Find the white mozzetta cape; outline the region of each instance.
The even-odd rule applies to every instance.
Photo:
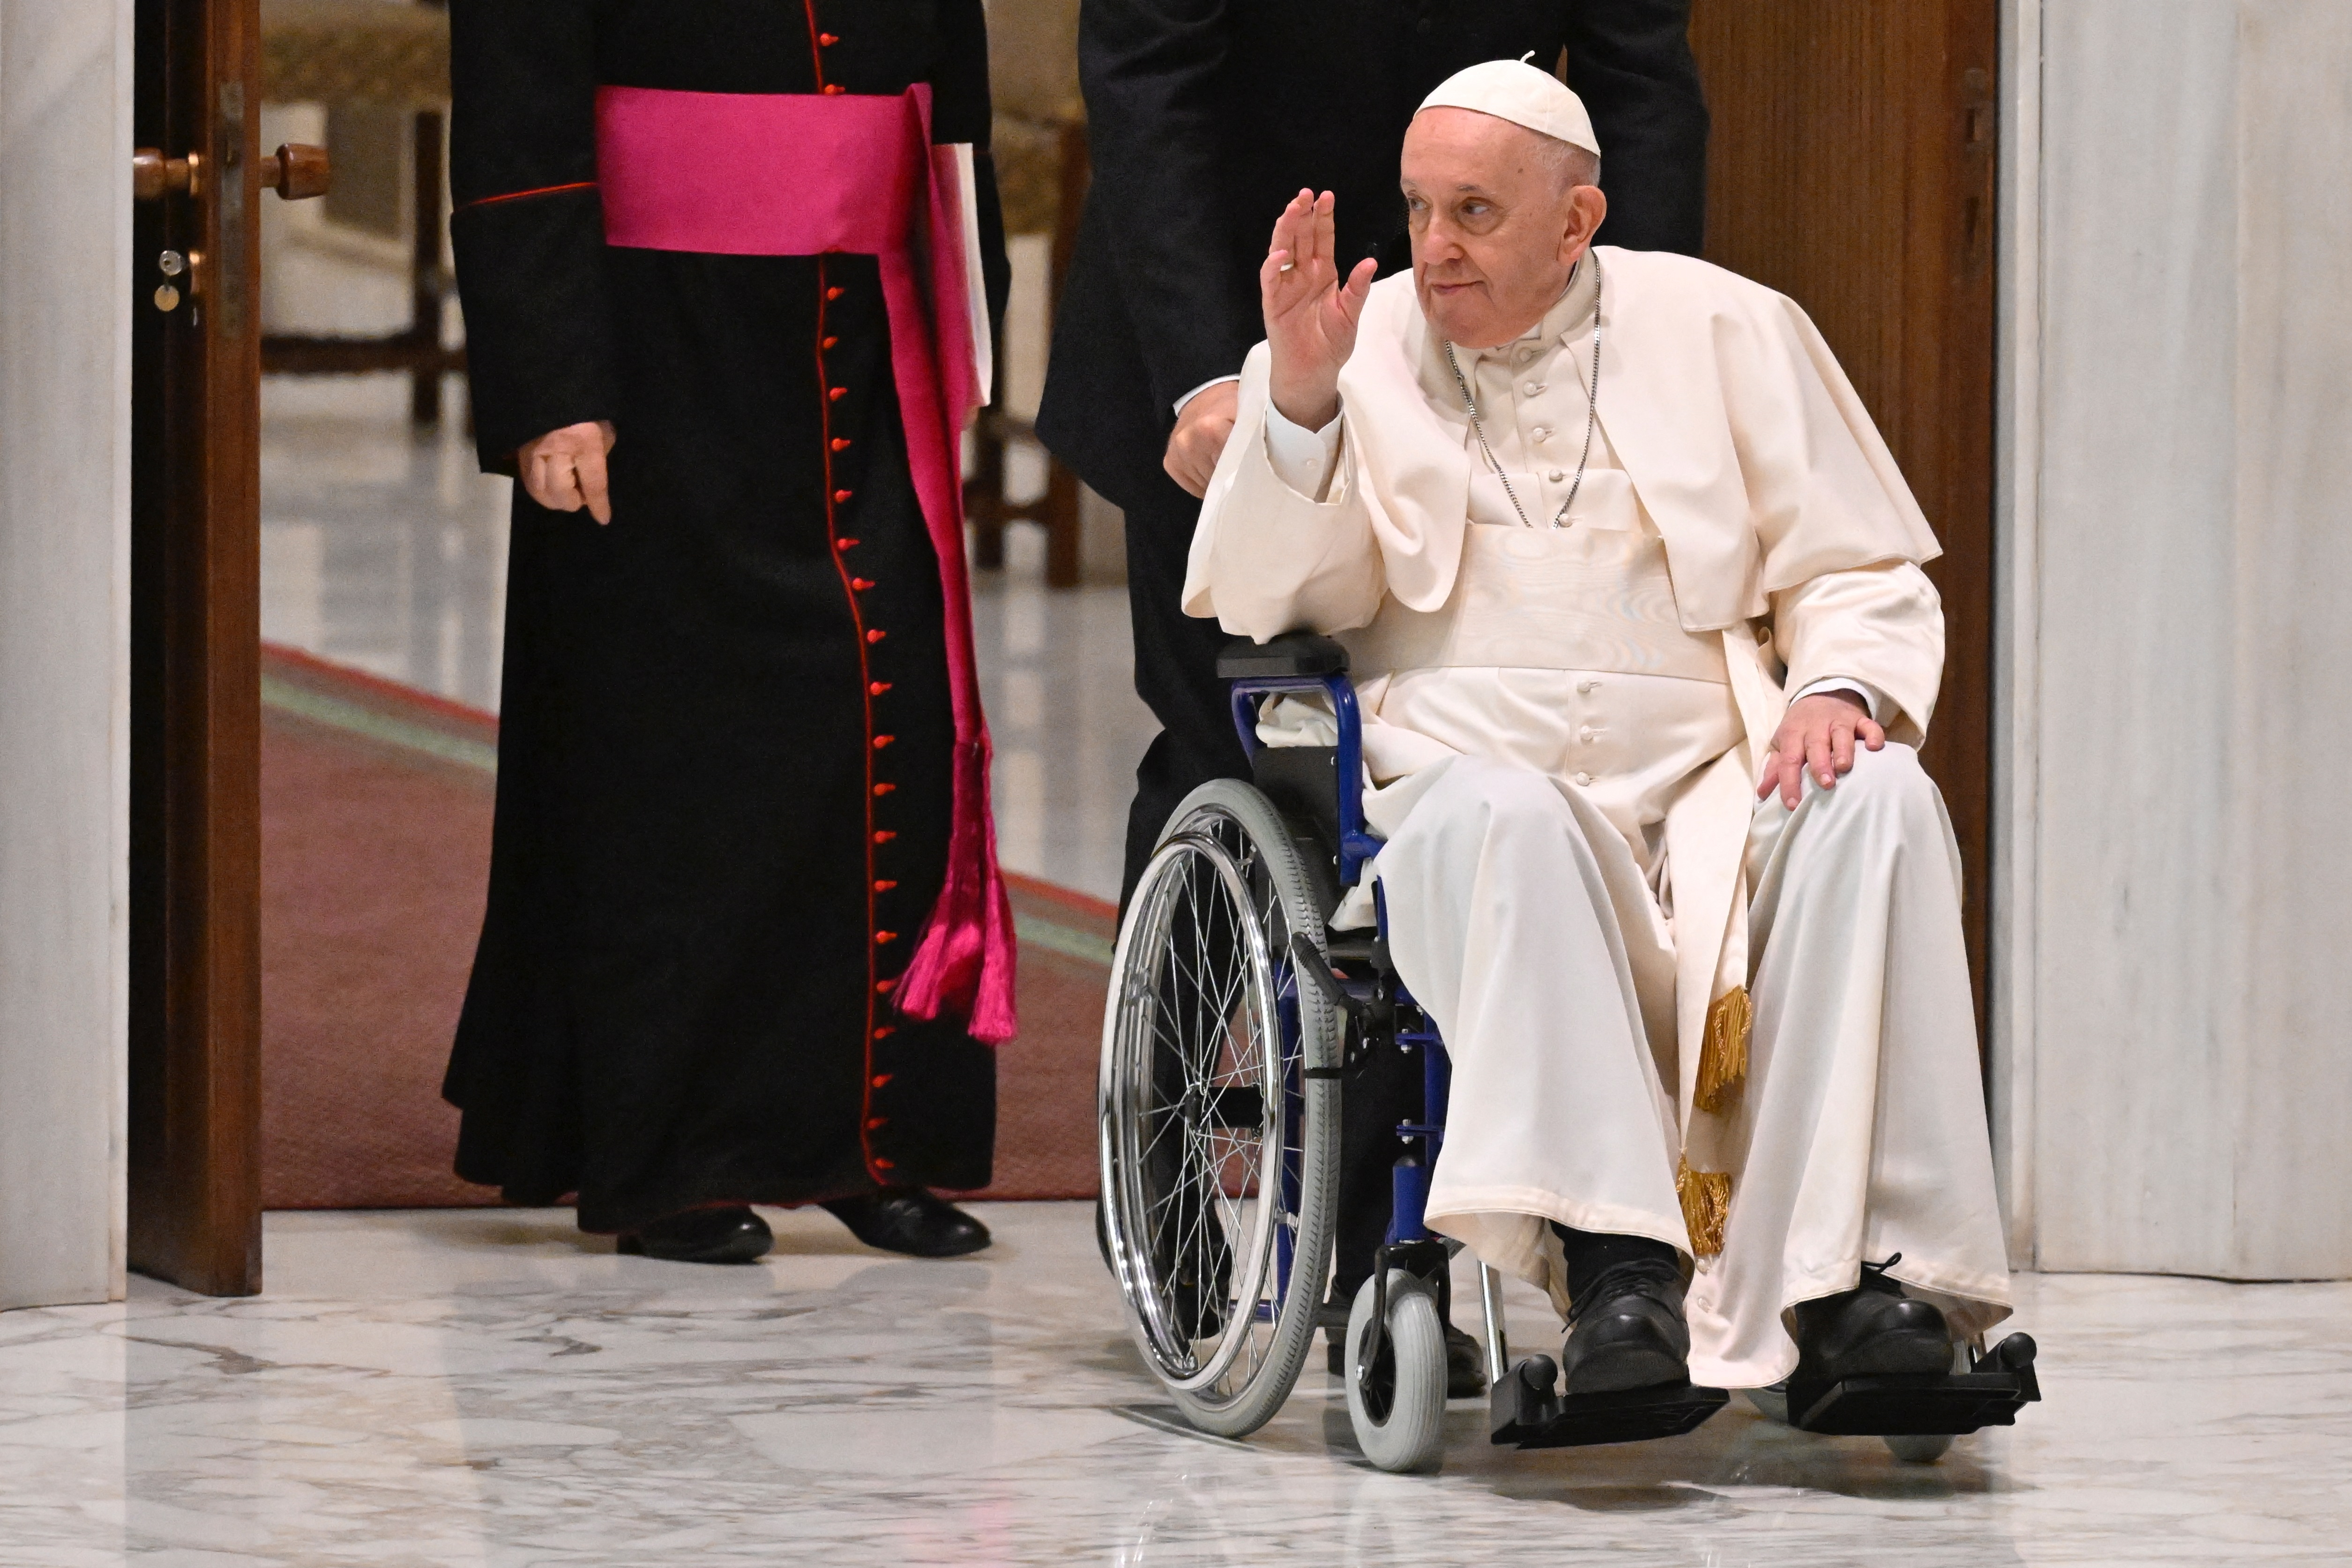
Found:
[[[1893,700],[1892,738],[1917,743],[1933,710],[1944,656],[1939,601],[1917,565],[1939,553],[1931,531],[1870,417],[1809,318],[1789,299],[1719,268],[1677,255],[1600,247],[1604,322],[1597,416],[1666,553],[1678,619],[1687,631],[1721,633],[1747,742],[1689,779],[1667,812],[1666,832],[1675,904],[1679,1097],[1686,1129],[1708,1002],[1748,977],[1743,851],[1761,758],[1791,690],[1827,676],[1865,679]],[[1244,364],[1236,424],[1208,490],[1188,563],[1182,608],[1260,641],[1291,629],[1339,633],[1370,625],[1387,595],[1415,611],[1437,611],[1454,592],[1477,458],[1459,392],[1405,274],[1375,284],[1339,386],[1344,420],[1339,465],[1320,500],[1303,499],[1275,476],[1264,448],[1269,353],[1262,342]]]

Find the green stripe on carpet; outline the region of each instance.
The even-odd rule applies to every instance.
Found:
[[[262,679],[261,696],[264,706],[381,742],[416,752],[495,775],[497,769],[497,749],[494,743],[475,740],[405,721],[363,705],[266,675]]]

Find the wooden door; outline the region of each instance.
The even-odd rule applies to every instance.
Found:
[[[1991,758],[1995,116],[1998,19],[1993,0],[1695,0],[1691,34],[1713,121],[1708,153],[1707,258],[1787,293],[1808,310],[1845,368],[1898,459],[1946,552],[1927,571],[1943,596],[1948,644],[1945,679],[1923,762],[1943,789],[1961,847],[1968,896],[1966,925],[1979,1019],[1985,1017]]]
[[[323,154],[311,148],[259,152],[256,0],[138,0],[136,10],[133,310],[129,1258],[131,1268],[209,1294],[247,1294],[260,1289],[259,1127],[258,205],[265,184],[290,195],[324,189]]]

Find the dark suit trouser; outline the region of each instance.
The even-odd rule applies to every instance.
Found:
[[[1232,721],[1226,686],[1214,674],[1218,651],[1231,637],[1212,620],[1186,616],[1180,605],[1186,560],[1201,503],[1166,479],[1125,511],[1136,689],[1163,726],[1137,769],[1138,787],[1129,823],[1122,907],[1133,891],[1158,837],[1182,799],[1202,784],[1218,777],[1249,778],[1251,773]],[[1390,1051],[1343,1084],[1339,1208],[1334,1286],[1348,1296],[1370,1274],[1374,1250],[1383,1240],[1391,1208],[1391,1167],[1401,1147],[1391,1131],[1398,1121],[1420,1119],[1422,1081],[1418,1059]]]

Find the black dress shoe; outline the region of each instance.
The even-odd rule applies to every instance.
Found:
[[[981,1222],[922,1187],[887,1187],[871,1194],[825,1202],[821,1205],[840,1219],[858,1239],[869,1247],[919,1258],[950,1258],[976,1252],[991,1245],[991,1234]]]
[[[1826,1384],[1851,1377],[1878,1375],[1928,1375],[1951,1370],[1954,1345],[1943,1312],[1931,1303],[1905,1296],[1901,1286],[1885,1272],[1901,1259],[1899,1252],[1880,1264],[1863,1263],[1861,1283],[1853,1289],[1794,1306],[1800,1358],[1797,1380]]]
[[[1483,1349],[1479,1342],[1462,1330],[1448,1322],[1444,1326],[1447,1378],[1446,1395],[1449,1400],[1478,1397],[1486,1391],[1486,1383]]]
[[[1641,1237],[1578,1231],[1554,1222],[1551,1228],[1561,1241],[1570,1299],[1570,1327],[1560,1360],[1568,1394],[1612,1393],[1686,1381],[1690,1341],[1684,1308],[1684,1290],[1678,1252],[1666,1243]]]
[[[773,1235],[765,1222],[748,1206],[730,1205],[693,1209],[662,1218],[621,1234],[616,1244],[618,1252],[673,1261],[720,1264],[750,1263],[769,1252]]]
[[[1561,1359],[1566,1392],[1570,1394],[1616,1392],[1687,1381],[1689,1341],[1679,1274],[1671,1267],[1643,1262],[1622,1265],[1604,1272],[1574,1304]]]

